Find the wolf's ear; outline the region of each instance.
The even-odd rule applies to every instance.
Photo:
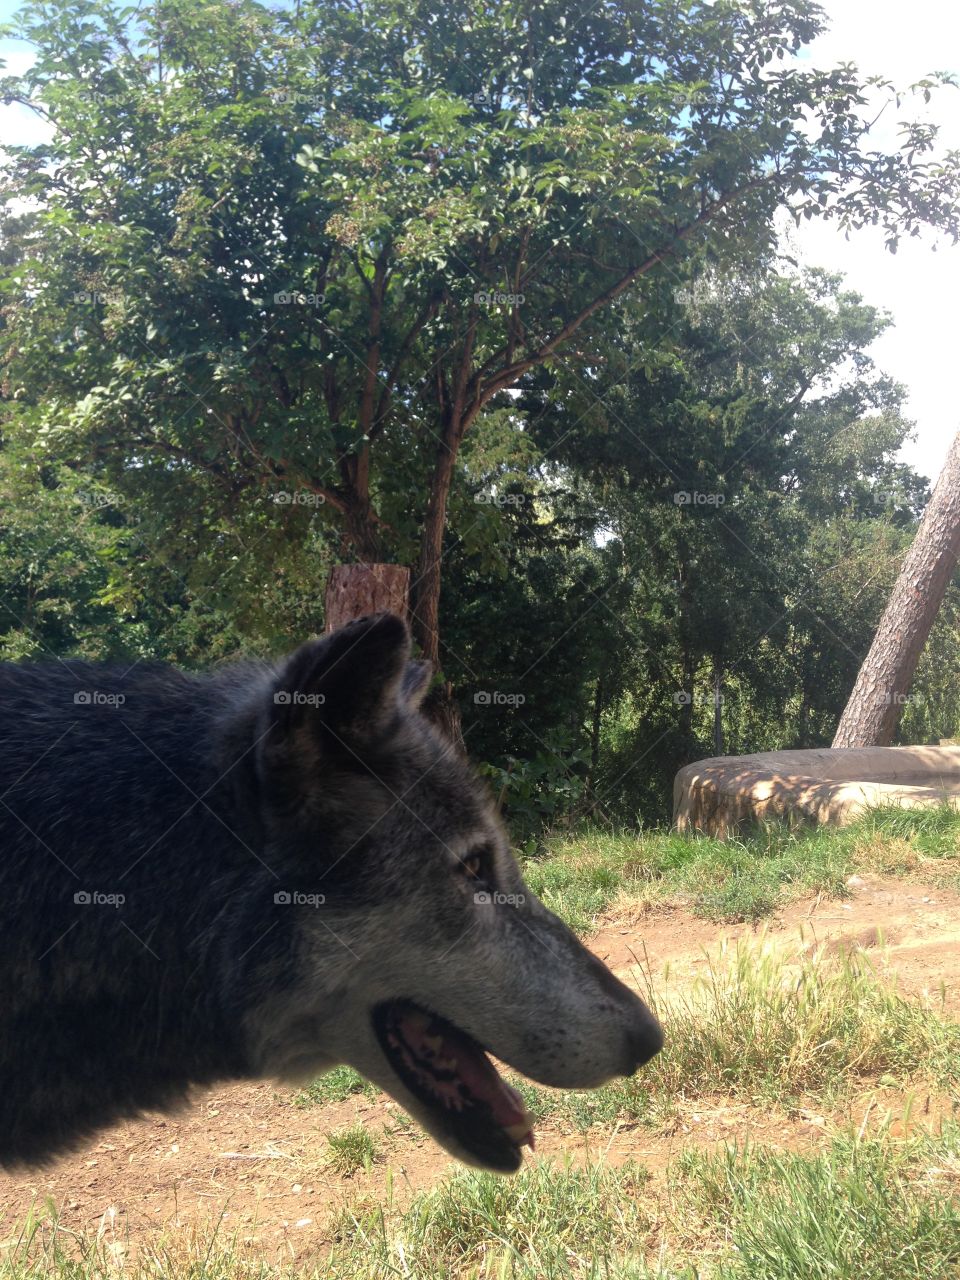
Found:
[[[271,714],[274,741],[281,741],[304,730],[329,744],[370,741],[384,731],[396,714],[410,651],[410,635],[404,622],[395,615],[385,613],[355,620],[325,638],[307,643],[290,656],[274,687]]]
[[[433,673],[431,663],[424,661],[412,661],[407,663],[403,674],[400,693],[402,701],[413,710],[419,708],[429,688]]]

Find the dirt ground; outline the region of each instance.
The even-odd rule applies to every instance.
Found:
[[[38,1171],[0,1175],[1,1237],[16,1236],[31,1207],[55,1206],[62,1228],[100,1238],[118,1251],[168,1230],[205,1233],[219,1222],[222,1235],[258,1250],[266,1260],[306,1262],[329,1242],[329,1224],[338,1206],[360,1195],[382,1196],[390,1175],[395,1198],[401,1202],[454,1168],[451,1159],[418,1131],[397,1123],[398,1107],[385,1097],[354,1096],[337,1105],[295,1107],[295,1091],[261,1084],[223,1087],[199,1096],[182,1113],[119,1124],[85,1149]],[[895,975],[904,993],[939,1001],[944,994],[947,1013],[960,1018],[960,895],[919,883],[867,876],[853,878],[848,901],[808,899],[791,905],[762,926],[768,939],[794,957],[818,947],[869,947],[881,969]],[[682,1104],[668,1132],[624,1125],[587,1137],[562,1133],[545,1121],[538,1128],[537,1160],[569,1152],[575,1159],[602,1154],[617,1163],[634,1156],[657,1175],[683,1147],[746,1138],[780,1147],[803,1148],[820,1140],[826,1121],[811,1108],[783,1115],[720,1098]],[[643,981],[639,966],[646,966],[655,990],[676,989],[694,980],[725,940],[759,932],[749,926],[717,926],[675,908],[633,920],[627,908],[609,917],[589,945],[627,982]],[[368,1171],[344,1178],[326,1164],[327,1134],[359,1120],[371,1129],[383,1154]],[[863,1113],[879,1100],[867,1090],[857,1104]]]

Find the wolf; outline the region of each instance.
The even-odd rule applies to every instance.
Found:
[[[465,1163],[507,1173],[516,1170],[534,1133],[519,1093],[503,1080],[488,1054],[544,1085],[586,1089],[634,1072],[660,1050],[664,1039],[656,1017],[526,887],[485,788],[419,709],[432,673],[412,658],[405,622],[387,614],[365,618],[303,645],[280,663],[245,662],[200,676],[160,664],[138,663],[130,670],[72,660],[0,665],[0,1158],[8,1166],[46,1161],[120,1118],[177,1107],[196,1085],[267,1078],[298,1083],[347,1063],[395,1099],[451,1154]]]

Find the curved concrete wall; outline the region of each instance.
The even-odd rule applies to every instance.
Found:
[[[960,806],[960,747],[907,747],[798,750],[709,758],[681,768],[674,781],[674,826],[681,831],[697,830],[716,835],[733,834],[742,822],[775,817],[789,820],[838,823],[849,821],[869,807],[886,804],[925,808],[946,801]]]

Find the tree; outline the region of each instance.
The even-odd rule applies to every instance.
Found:
[[[832,746],[842,748],[891,745],[916,668],[960,556],[960,432],[952,443],[941,473],[876,632],[838,726]]]
[[[560,361],[587,371],[607,359],[623,306],[654,315],[670,292],[678,265],[697,259],[730,264],[763,257],[773,245],[775,211],[835,219],[840,229],[879,223],[891,244],[929,223],[956,237],[960,223],[957,157],[936,158],[933,126],[908,124],[899,152],[873,150],[863,113],[869,93],[896,94],[847,66],[823,74],[788,59],[822,29],[822,11],[805,0],[704,4],[673,0],[573,14],[557,0],[528,4],[381,0],[363,6],[312,0],[274,13],[248,0],[197,7],[192,0],[166,0],[145,10],[115,10],[107,0],[70,0],[56,7],[30,2],[9,32],[37,46],[36,65],[3,83],[5,100],[25,102],[51,122],[50,143],[11,149],[5,184],[16,267],[7,275],[6,390],[21,406],[14,427],[55,456],[94,470],[133,504],[149,505],[161,553],[191,580],[195,528],[214,526],[250,560],[305,530],[304,520],[275,525],[276,499],[308,501],[338,538],[341,556],[412,564],[415,633],[425,655],[438,664],[440,583],[449,500],[465,438],[510,403],[505,393]]]
[[[467,450],[471,485],[480,495],[497,490],[501,505],[479,507],[500,532],[450,557],[442,625],[456,663],[465,731],[472,752],[497,765],[509,813],[526,825],[531,806],[576,813],[586,804],[596,819],[620,822],[663,817],[675,769],[718,748],[738,752],[828,743],[853,676],[851,661],[865,646],[927,496],[923,482],[894,458],[911,426],[902,413],[905,391],[875,367],[869,349],[889,321],[828,272],[783,270],[716,280],[705,278],[680,291],[685,310],[663,317],[664,335],[642,317],[624,317],[619,349],[588,379],[562,368],[548,373],[514,405],[524,422],[525,463],[501,450]],[[471,701],[477,689],[498,689],[524,701],[477,706]],[[454,490],[455,526],[466,528],[469,496]],[[498,546],[503,566],[485,548]]]

